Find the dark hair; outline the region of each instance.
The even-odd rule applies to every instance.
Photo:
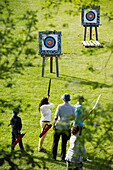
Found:
[[[84,97],[82,96],[78,96],[77,100],[81,102],[84,102]]]
[[[20,108],[16,107],[13,109],[13,113],[17,115],[19,113],[19,109]]]
[[[73,135],[77,134],[79,132],[80,128],[78,125],[75,125],[73,126],[71,131]]]
[[[39,113],[40,111],[40,107],[45,104],[49,104],[48,99],[47,97],[43,97],[41,100],[40,104],[39,105]]]

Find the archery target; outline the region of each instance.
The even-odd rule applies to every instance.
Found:
[[[52,34],[48,35],[43,35],[42,40],[42,50],[58,50],[58,35]]]
[[[55,46],[56,42],[57,41],[53,38],[55,37],[49,36],[45,38],[44,43],[45,47],[49,48],[53,48]]]
[[[97,22],[97,12],[95,10],[91,9],[90,11],[89,9],[89,12],[84,11],[84,22],[87,23],[92,23],[96,24]]]

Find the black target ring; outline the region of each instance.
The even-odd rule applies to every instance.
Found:
[[[49,36],[45,38],[44,43],[45,47],[48,48],[53,48],[56,44],[56,40],[53,38],[55,37]]]
[[[95,18],[95,13],[92,11],[88,12],[86,15],[86,19],[89,21],[93,21]]]

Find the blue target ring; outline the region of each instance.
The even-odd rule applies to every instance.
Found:
[[[88,12],[86,15],[86,19],[89,21],[93,21],[95,18],[95,13],[92,11]]]
[[[45,44],[46,48],[53,48],[56,44],[56,40],[51,36],[47,36],[49,37],[46,37],[44,41],[44,46]]]

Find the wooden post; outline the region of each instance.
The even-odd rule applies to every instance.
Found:
[[[95,26],[95,31],[96,37],[96,41],[98,41],[98,35],[97,30],[97,26]]]
[[[95,31],[96,41],[98,41],[98,37],[97,26],[93,26],[95,25],[91,26],[93,25],[89,26],[90,28],[90,34],[89,39],[92,40],[92,27],[95,27]],[[87,26],[83,26],[85,27],[84,30],[84,41],[86,41],[86,36]]]
[[[90,26],[90,41],[92,38],[92,26]]]
[[[50,73],[52,73],[53,69],[53,57],[51,55],[50,60]]]
[[[49,56],[50,58],[50,73],[54,72],[53,71],[53,57],[57,58],[56,59],[56,76],[59,77],[58,63],[58,56],[60,55],[56,55],[52,56],[53,55]],[[45,55],[42,55],[43,59],[42,66],[42,77],[44,77],[44,73],[45,61]]]
[[[42,77],[44,77],[44,72],[45,60],[45,55],[43,56],[42,69]]]
[[[86,41],[86,35],[87,27],[85,25],[84,34],[84,41]]]
[[[58,64],[58,58],[56,54],[56,73],[57,77],[59,77]]]

